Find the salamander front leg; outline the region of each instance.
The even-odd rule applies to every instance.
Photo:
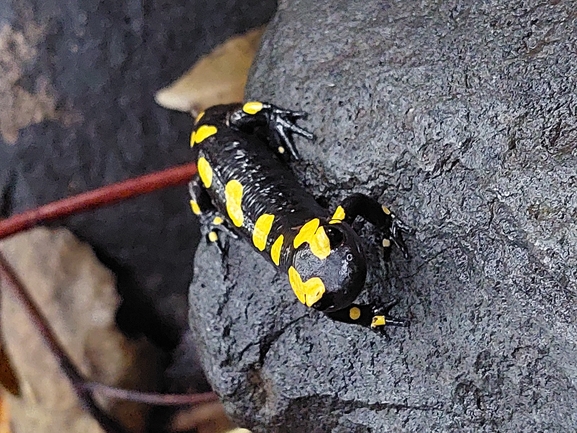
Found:
[[[271,147],[280,154],[284,154],[287,150],[293,158],[298,160],[300,158],[293,139],[294,134],[304,137],[310,140],[315,139],[314,134],[296,124],[298,119],[306,119],[308,113],[301,111],[295,111],[278,107],[271,104],[255,101],[251,101],[246,103],[232,114],[229,120],[231,124],[242,130],[252,129],[264,126],[268,127],[269,133],[276,139],[272,140],[266,140]]]
[[[331,319],[342,322],[352,324],[356,324],[361,326],[370,328],[375,331],[380,333],[384,332],[385,327],[390,326],[408,326],[408,320],[388,316],[388,312],[398,303],[396,301],[379,308],[374,304],[364,304],[366,305],[352,304],[347,308],[337,311],[324,313]]]
[[[275,132],[281,144],[285,146],[295,160],[301,159],[294,143],[293,134],[296,134],[304,137],[310,140],[314,140],[314,135],[310,132],[303,128],[298,126],[296,122],[299,119],[306,119],[308,115],[307,112],[287,110],[271,105],[270,106],[270,112],[269,116],[271,129]]]
[[[219,234],[222,232],[231,237],[236,239],[237,235],[228,227],[228,223],[214,207],[210,201],[210,199],[200,180],[198,175],[195,175],[189,184],[189,192],[191,197],[190,204],[192,211],[199,219],[201,228],[201,232],[206,238],[208,242],[215,243],[221,252],[224,253],[225,247]]]
[[[392,242],[401,250],[405,258],[409,257],[408,250],[404,242],[402,235],[403,232],[411,233],[411,229],[404,223],[390,210],[372,198],[360,193],[356,193],[346,198],[336,210],[332,218],[332,222],[344,221],[350,224],[352,224],[356,217],[360,216],[374,225],[384,233],[382,244],[388,256]]]

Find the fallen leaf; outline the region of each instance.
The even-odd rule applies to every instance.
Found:
[[[228,417],[221,402],[213,402],[179,411],[173,419],[172,428],[175,431],[187,431],[194,430],[200,433],[225,433],[235,428],[235,425]]]
[[[91,380],[125,388],[148,389],[153,386],[159,369],[158,354],[145,340],[128,340],[116,329],[115,316],[119,302],[113,275],[98,262],[89,246],[81,243],[69,232],[63,229],[51,230],[39,228],[3,241],[0,247],[32,297],[47,319],[60,342],[78,369]],[[19,381],[21,390],[21,397],[8,396],[14,429],[20,433],[38,433],[60,431],[71,433],[84,433],[101,432],[100,427],[80,406],[70,385],[20,305],[1,284],[2,300],[0,316],[2,337]],[[104,405],[111,415],[132,431],[143,431],[147,407],[126,401],[106,401]]]
[[[213,105],[239,102],[243,100],[245,87],[250,67],[257,51],[265,28],[259,27],[239,36],[234,36],[217,47],[210,53],[199,60],[193,67],[174,83],[156,93],[155,99],[158,104],[166,108],[186,112],[190,112],[195,116],[200,112]]]
[[[4,392],[0,391],[0,433],[10,433],[10,417],[9,406],[4,395],[3,396]]]

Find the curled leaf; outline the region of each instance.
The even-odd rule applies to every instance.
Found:
[[[99,263],[88,245],[80,243],[71,233],[63,229],[53,230],[39,228],[12,237],[0,243],[0,248],[41,311],[74,365],[87,377],[95,381],[128,388],[153,387],[158,365],[158,354],[145,340],[133,341],[124,337],[116,327],[115,316],[119,302],[113,275]],[[98,424],[82,407],[53,354],[49,351],[22,307],[0,283],[2,289],[1,320],[0,332],[20,385],[20,397],[7,395],[10,403],[11,423],[18,432],[32,432],[36,433],[62,431],[74,433],[98,433],[102,431]],[[103,406],[130,431],[144,431],[147,407],[124,401],[104,401]]]
[[[243,100],[245,87],[250,67],[259,46],[265,27],[259,27],[239,36],[234,36],[215,48],[212,52],[202,58],[187,72],[171,85],[157,92],[154,98],[158,104],[166,108],[187,112],[192,112],[194,116],[205,109],[213,105],[239,102]]]

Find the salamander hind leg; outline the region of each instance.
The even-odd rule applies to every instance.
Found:
[[[199,219],[202,234],[206,237],[207,241],[216,245],[223,254],[225,247],[221,234],[223,233],[233,238],[237,238],[237,236],[230,228],[227,221],[216,209],[212,204],[209,197],[197,174],[189,183],[190,205],[193,212]]]
[[[388,313],[397,303],[396,301],[383,306],[378,306],[375,304],[352,304],[344,309],[332,312],[324,312],[328,317],[334,320],[346,323],[358,325],[369,328],[378,333],[384,333],[385,327],[396,326],[402,326],[404,327],[409,325],[409,321],[405,319],[396,318],[388,315]]]
[[[333,222],[344,221],[351,225],[358,215],[359,215],[382,231],[384,235],[382,243],[388,257],[390,253],[390,247],[392,242],[402,252],[405,258],[409,257],[408,250],[403,239],[402,232],[409,233],[413,231],[404,223],[389,209],[372,198],[360,193],[356,193],[346,198],[336,210],[332,218]]]
[[[297,160],[300,158],[294,143],[293,135],[296,134],[311,140],[315,138],[313,133],[297,125],[298,119],[307,119],[307,113],[302,111],[295,111],[278,107],[268,103],[253,101],[246,103],[239,109],[234,112],[230,115],[230,123],[238,128],[242,130],[249,129],[253,129],[260,126],[266,126],[268,130],[267,143],[277,152],[282,155],[288,151],[292,158]]]

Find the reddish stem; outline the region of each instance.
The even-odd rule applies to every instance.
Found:
[[[195,163],[191,163],[106,186],[47,204],[11,217],[0,222],[0,239],[4,238],[42,223],[60,219],[78,213],[114,204],[121,201],[168,187],[187,183],[197,171]]]
[[[123,389],[95,382],[89,382],[83,385],[88,390],[98,393],[109,398],[119,399],[142,403],[151,405],[166,406],[194,405],[209,402],[218,401],[218,396],[213,392],[208,392],[196,394],[165,394]]]

